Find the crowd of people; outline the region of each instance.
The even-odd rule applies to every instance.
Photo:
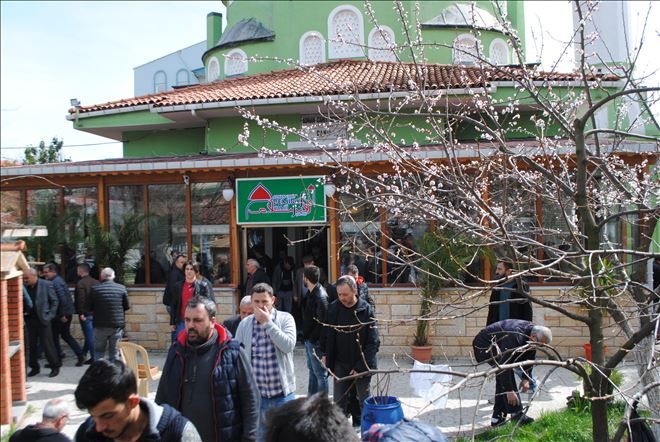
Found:
[[[363,405],[370,394],[371,374],[377,367],[379,339],[374,300],[356,265],[345,265],[345,274],[329,285],[324,271],[314,264],[313,256],[305,256],[302,268],[295,269],[292,260],[285,256],[269,273],[256,256],[245,262],[246,278],[238,315],[219,322],[211,282],[201,275],[198,264],[181,255],[175,258],[163,295],[172,328],[172,339],[154,401],[138,396],[135,375],[121,363],[118,351],[129,303],[125,286],[114,282],[114,271],[108,267],[100,270],[100,282],[92,278],[87,263],[78,265],[78,280],[73,298],[54,267],[45,266],[42,279],[34,269],[26,273],[25,295],[29,342],[29,377],[40,373],[39,352],[43,350],[51,368],[50,377],[57,376],[63,355],[56,342],[62,337],[78,358],[77,365],[90,364],[75,392],[77,407],[89,411],[90,417],[79,428],[75,440],[177,440],[196,441],[354,440]],[[492,290],[486,327],[474,338],[473,347],[476,360],[495,366],[535,359],[535,348],[528,343],[549,344],[553,338],[550,329],[532,323],[532,310],[525,282],[512,276],[513,264],[504,258],[498,262],[496,277],[500,283]],[[491,425],[499,426],[509,417],[523,425],[533,420],[524,414],[520,393],[535,388],[531,365],[521,370],[519,386],[512,370],[504,370],[496,375],[496,393]],[[37,428],[25,429],[23,434],[59,432],[67,410],[58,401],[44,408],[44,420]],[[306,397],[296,399],[296,374],[292,356],[297,342],[304,344],[309,378]],[[85,341],[82,348],[70,334],[72,313],[78,314]],[[307,425],[291,425],[293,412],[315,422]],[[329,398],[329,376],[332,380],[332,402]]]

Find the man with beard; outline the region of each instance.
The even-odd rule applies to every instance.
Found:
[[[74,394],[78,408],[88,410],[90,416],[78,429],[74,439],[78,442],[93,441],[97,442],[116,441],[124,441],[128,442],[143,441],[198,442],[202,440],[192,423],[173,408],[167,405],[159,406],[149,399],[140,397],[137,393],[137,382],[134,372],[119,361],[110,361],[102,359],[93,362],[80,380]]]
[[[226,329],[216,321],[216,307],[214,301],[203,297],[194,297],[187,303],[185,313],[185,329],[170,348],[163,370],[156,397],[157,404],[168,404],[176,408],[194,424],[205,442],[220,441],[224,442],[241,441],[254,441],[256,437],[259,408],[259,393],[252,374],[250,362],[238,341],[231,339]]]

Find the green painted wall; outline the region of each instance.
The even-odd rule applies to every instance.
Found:
[[[281,135],[273,130],[269,130],[259,126],[255,121],[247,121],[241,117],[229,117],[225,118],[208,120],[208,128],[207,147],[210,155],[221,151],[229,153],[250,152],[265,146],[271,149],[280,150],[285,150],[288,141],[299,141],[298,137],[288,136],[283,142]],[[290,114],[292,115],[269,116],[269,119],[276,121],[281,125],[300,128],[301,120],[299,115]],[[239,142],[238,136],[243,133],[244,124],[248,124],[250,135],[248,141],[248,147]]]
[[[124,157],[144,157],[161,156],[184,155],[191,155],[198,154],[205,151],[205,132],[204,128],[193,128],[191,129],[154,131],[139,131],[125,132],[124,135],[123,153]]]
[[[229,5],[226,31],[242,19],[253,17],[277,34],[274,41],[247,43],[235,47],[208,51],[202,60],[207,67],[211,57],[217,57],[221,67],[221,78],[225,78],[224,71],[224,56],[235,48],[242,49],[249,57],[268,58],[249,61],[247,75],[289,68],[291,63],[274,60],[299,60],[299,40],[306,31],[317,31],[328,40],[328,15],[339,5],[352,5],[362,12],[364,28],[364,43],[367,44],[369,32],[376,26],[365,10],[364,1],[289,1],[237,1]],[[427,47],[425,55],[430,63],[452,63],[452,42],[459,34],[470,33],[470,29],[430,28],[425,27],[422,31],[424,43],[439,45],[435,47]],[[396,44],[404,43],[404,29],[394,10],[392,1],[373,1],[371,5],[378,24],[389,26],[395,34]],[[435,1],[421,1],[419,15],[422,23],[439,15],[445,8],[455,3],[469,4],[469,2]],[[480,31],[479,37],[485,54],[488,58],[490,44],[495,37],[507,39],[500,32]],[[508,6],[509,18],[515,26],[518,20],[524,25],[522,1],[520,5]],[[489,12],[494,16],[498,15],[492,2],[488,1],[476,1],[477,6]],[[409,17],[415,17],[415,1],[402,1],[403,6]],[[412,61],[412,56],[409,51],[401,51],[399,55],[402,61]],[[328,46],[326,41],[326,58],[329,62]],[[413,27],[411,34],[416,33]]]

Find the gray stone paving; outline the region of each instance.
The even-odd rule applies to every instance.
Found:
[[[489,380],[484,383],[481,379],[467,383],[462,389],[450,393],[445,409],[439,409],[421,398],[414,396],[409,385],[409,374],[397,373],[389,375],[380,375],[372,379],[372,392],[397,396],[403,405],[405,416],[436,425],[449,437],[460,435],[470,435],[474,424],[475,431],[481,431],[489,426],[492,407],[486,400],[494,395],[494,380]],[[76,408],[73,393],[78,381],[87,367],[74,367],[75,358],[70,354],[65,360],[59,376],[52,379],[46,377],[50,370],[42,368],[41,374],[28,379],[28,409],[19,425],[21,427],[39,421],[43,404],[49,399],[62,396],[70,401],[71,417],[63,432],[72,438],[77,428],[88,415]],[[559,369],[554,371],[540,392],[533,400],[530,406],[529,415],[537,418],[542,412],[563,408],[571,391],[579,387],[579,383],[574,374],[565,370]],[[297,346],[294,355],[297,380],[297,396],[305,395],[307,390],[307,371],[304,350],[302,346]],[[395,363],[392,356],[380,353],[379,358],[379,368],[388,370],[397,368],[408,369],[412,368],[412,359],[406,356],[398,356]],[[448,361],[435,361],[439,364],[448,363],[454,371],[473,372],[474,368],[467,359],[452,359]],[[150,352],[150,364],[162,367],[166,356],[164,352]],[[627,384],[634,382],[637,376],[633,366],[625,365],[623,370]],[[536,375],[540,379],[548,372],[548,368],[538,367]],[[150,385],[150,398],[154,396],[157,385],[154,381]],[[3,435],[7,430],[6,425],[3,429]],[[522,395],[525,401],[527,395]]]

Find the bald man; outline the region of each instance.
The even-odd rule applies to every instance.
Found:
[[[40,365],[38,359],[38,346],[39,340],[51,368],[50,378],[58,375],[61,361],[55,347],[51,323],[56,316],[59,303],[53,284],[49,281],[39,278],[36,270],[31,268],[25,272],[25,286],[32,302],[33,308],[27,313],[28,325],[29,355],[29,365],[31,369],[27,376],[34,376],[40,373]]]

